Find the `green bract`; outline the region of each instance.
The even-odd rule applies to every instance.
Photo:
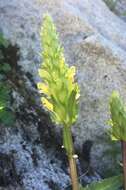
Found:
[[[118,92],[116,91],[114,91],[111,96],[110,101],[110,105],[111,119],[110,123],[112,127],[111,133],[112,135],[112,139],[115,140],[122,140],[126,141],[126,109],[122,100]]]
[[[79,88],[77,83],[74,80],[75,71],[75,67],[74,66],[70,67],[65,63],[65,59],[63,53],[63,49],[60,44],[56,30],[51,17],[47,14],[44,17],[43,26],[41,29],[41,40],[43,51],[42,55],[43,61],[43,62],[40,69],[39,68],[39,73],[40,77],[44,80],[42,81],[44,82],[38,83],[38,87],[41,93],[45,94],[44,95],[41,99],[44,106],[48,111],[50,111],[52,119],[57,123],[69,126],[73,124],[76,120],[77,119],[78,107]]]
[[[79,189],[82,190],[120,190],[118,189],[122,186],[123,182],[123,178],[122,175],[117,175],[119,176],[115,176],[113,177],[107,178],[103,180],[91,183],[92,184],[87,185],[87,187],[83,188],[83,187]]]

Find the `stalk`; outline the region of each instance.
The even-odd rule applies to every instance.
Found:
[[[66,150],[68,157],[70,169],[70,173],[73,190],[79,190],[79,186],[78,182],[77,175],[76,161],[74,155],[74,150],[71,129],[72,124],[76,122],[78,113],[78,107],[80,91],[79,87],[77,83],[74,78],[76,72],[74,66],[70,67],[66,64],[63,49],[60,44],[57,33],[56,28],[51,17],[47,13],[44,17],[42,29],[40,34],[42,39],[42,45],[43,53],[42,51],[43,63],[39,70],[39,74],[42,79],[43,77],[43,82],[39,82],[37,86],[40,91],[40,93],[44,94],[41,99],[43,105],[51,114],[52,119],[56,124],[63,125],[63,134],[64,146]]]
[[[79,190],[78,176],[77,173],[77,167],[75,158],[73,157],[74,155],[74,149],[72,136],[71,129],[69,126],[64,126],[63,129],[63,136],[64,146],[66,150],[69,162],[70,172],[71,181],[72,185],[72,190]]]
[[[124,182],[124,190],[126,190],[126,141],[121,141],[122,147],[122,154],[123,168]]]

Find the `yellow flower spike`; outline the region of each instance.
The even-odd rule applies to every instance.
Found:
[[[38,83],[37,86],[40,91],[40,93],[43,93],[47,95],[50,95],[49,90],[47,85],[43,83]]]
[[[60,44],[56,30],[56,28],[50,16],[46,14],[44,17],[43,26],[42,25],[40,36],[41,34],[41,38],[43,53],[42,51],[43,64],[42,64],[40,69],[39,70],[39,75],[43,80],[44,81],[38,84],[38,88],[45,96],[46,100],[42,101],[47,109],[53,111],[50,116],[53,117],[54,122],[54,118],[56,123],[63,124],[67,124],[72,125],[76,120],[77,116],[77,112],[79,93],[79,89],[78,84],[74,82],[75,71],[75,67],[74,66],[70,67],[65,63],[65,59],[63,51],[63,49]],[[68,106],[71,101],[71,108],[68,109]],[[74,96],[71,96],[71,94],[74,90]],[[72,113],[71,109],[75,110]],[[72,102],[73,100],[74,104],[72,106]],[[47,101],[49,100],[50,102]],[[55,117],[52,116],[54,115]]]
[[[47,110],[52,111],[53,111],[53,105],[44,97],[41,98],[42,103]]]
[[[41,97],[42,103],[47,110],[50,111],[50,115],[53,122],[57,124],[63,125],[63,138],[64,146],[66,150],[68,157],[71,169],[70,168],[71,173],[72,185],[74,187],[73,189],[79,190],[79,188],[77,176],[77,172],[75,160],[73,157],[74,151],[72,139],[71,129],[70,128],[76,121],[78,113],[78,105],[79,91],[79,87],[77,83],[76,84],[74,80],[75,72],[75,68],[74,66],[70,67],[66,64],[64,54],[63,48],[61,46],[58,38],[58,34],[57,34],[55,25],[54,25],[51,17],[47,14],[44,17],[43,24],[40,35],[41,35],[41,39],[42,47],[43,51],[41,55],[42,55],[43,63],[39,72],[40,77],[43,79],[43,82],[38,84],[38,89],[42,91],[43,91],[45,97]]]

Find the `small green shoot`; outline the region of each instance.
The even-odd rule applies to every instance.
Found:
[[[110,101],[111,122],[110,120],[111,127],[111,134],[112,140],[119,140],[121,142],[122,146],[122,157],[123,163],[124,179],[124,190],[126,190],[126,108],[118,92],[116,91],[114,91],[111,96]]]
[[[89,185],[87,185],[84,189],[83,187],[79,190],[119,190],[119,188],[121,188],[123,183],[123,179],[122,175],[118,175],[118,176],[111,177],[100,181],[98,182],[94,182]]]

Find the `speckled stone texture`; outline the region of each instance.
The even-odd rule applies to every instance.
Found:
[[[16,0],[0,0],[0,29],[4,34],[6,38],[10,40],[12,44],[18,44],[20,57],[18,63],[24,76],[26,88],[31,92],[27,96],[33,93],[33,97],[36,98],[37,104],[38,106],[39,98],[35,86],[36,82],[40,80],[38,76],[37,71],[40,65],[40,40],[39,33],[42,20],[43,14],[48,11],[55,21],[60,38],[64,47],[66,60],[69,65],[75,65],[77,69],[77,77],[81,91],[79,118],[77,124],[72,128],[75,139],[76,146],[81,149],[83,143],[88,140],[94,141],[91,153],[91,163],[94,168],[102,174],[113,167],[114,160],[108,155],[104,153],[111,148],[111,144],[108,140],[106,132],[108,128],[107,121],[109,119],[108,104],[109,97],[113,89],[119,90],[126,100],[126,23],[110,11],[103,1],[99,0],[48,0],[29,0],[31,1],[23,0],[20,1]],[[8,154],[12,148],[16,151],[15,159],[17,170],[19,169],[19,174],[22,170],[23,172],[22,182],[25,190],[47,190],[52,188],[45,181],[53,178],[52,182],[59,182],[62,189],[69,181],[68,175],[61,171],[60,159],[54,158],[54,166],[50,165],[52,154],[54,150],[50,153],[47,154],[42,144],[33,145],[33,140],[39,139],[40,134],[40,130],[38,130],[38,123],[39,119],[43,120],[42,115],[36,115],[36,109],[34,113],[38,121],[26,118],[26,122],[21,125],[20,118],[17,123],[17,132],[9,130],[7,138],[7,142],[0,144],[0,152]],[[35,169],[29,155],[33,146],[37,152],[39,163]],[[19,116],[20,114],[20,106],[18,102],[22,103],[26,97],[22,100],[20,95],[16,95],[14,91],[15,102],[16,106],[19,107]],[[22,138],[27,145],[25,151],[21,147]],[[30,138],[30,143],[25,139],[24,134]],[[42,127],[43,131],[46,130],[43,123]],[[53,128],[54,132],[55,134],[55,128]],[[24,110],[30,110],[30,108]]]
[[[104,0],[105,3],[106,1],[106,3],[112,12],[119,16],[122,20],[126,21],[126,1],[124,0]]]

